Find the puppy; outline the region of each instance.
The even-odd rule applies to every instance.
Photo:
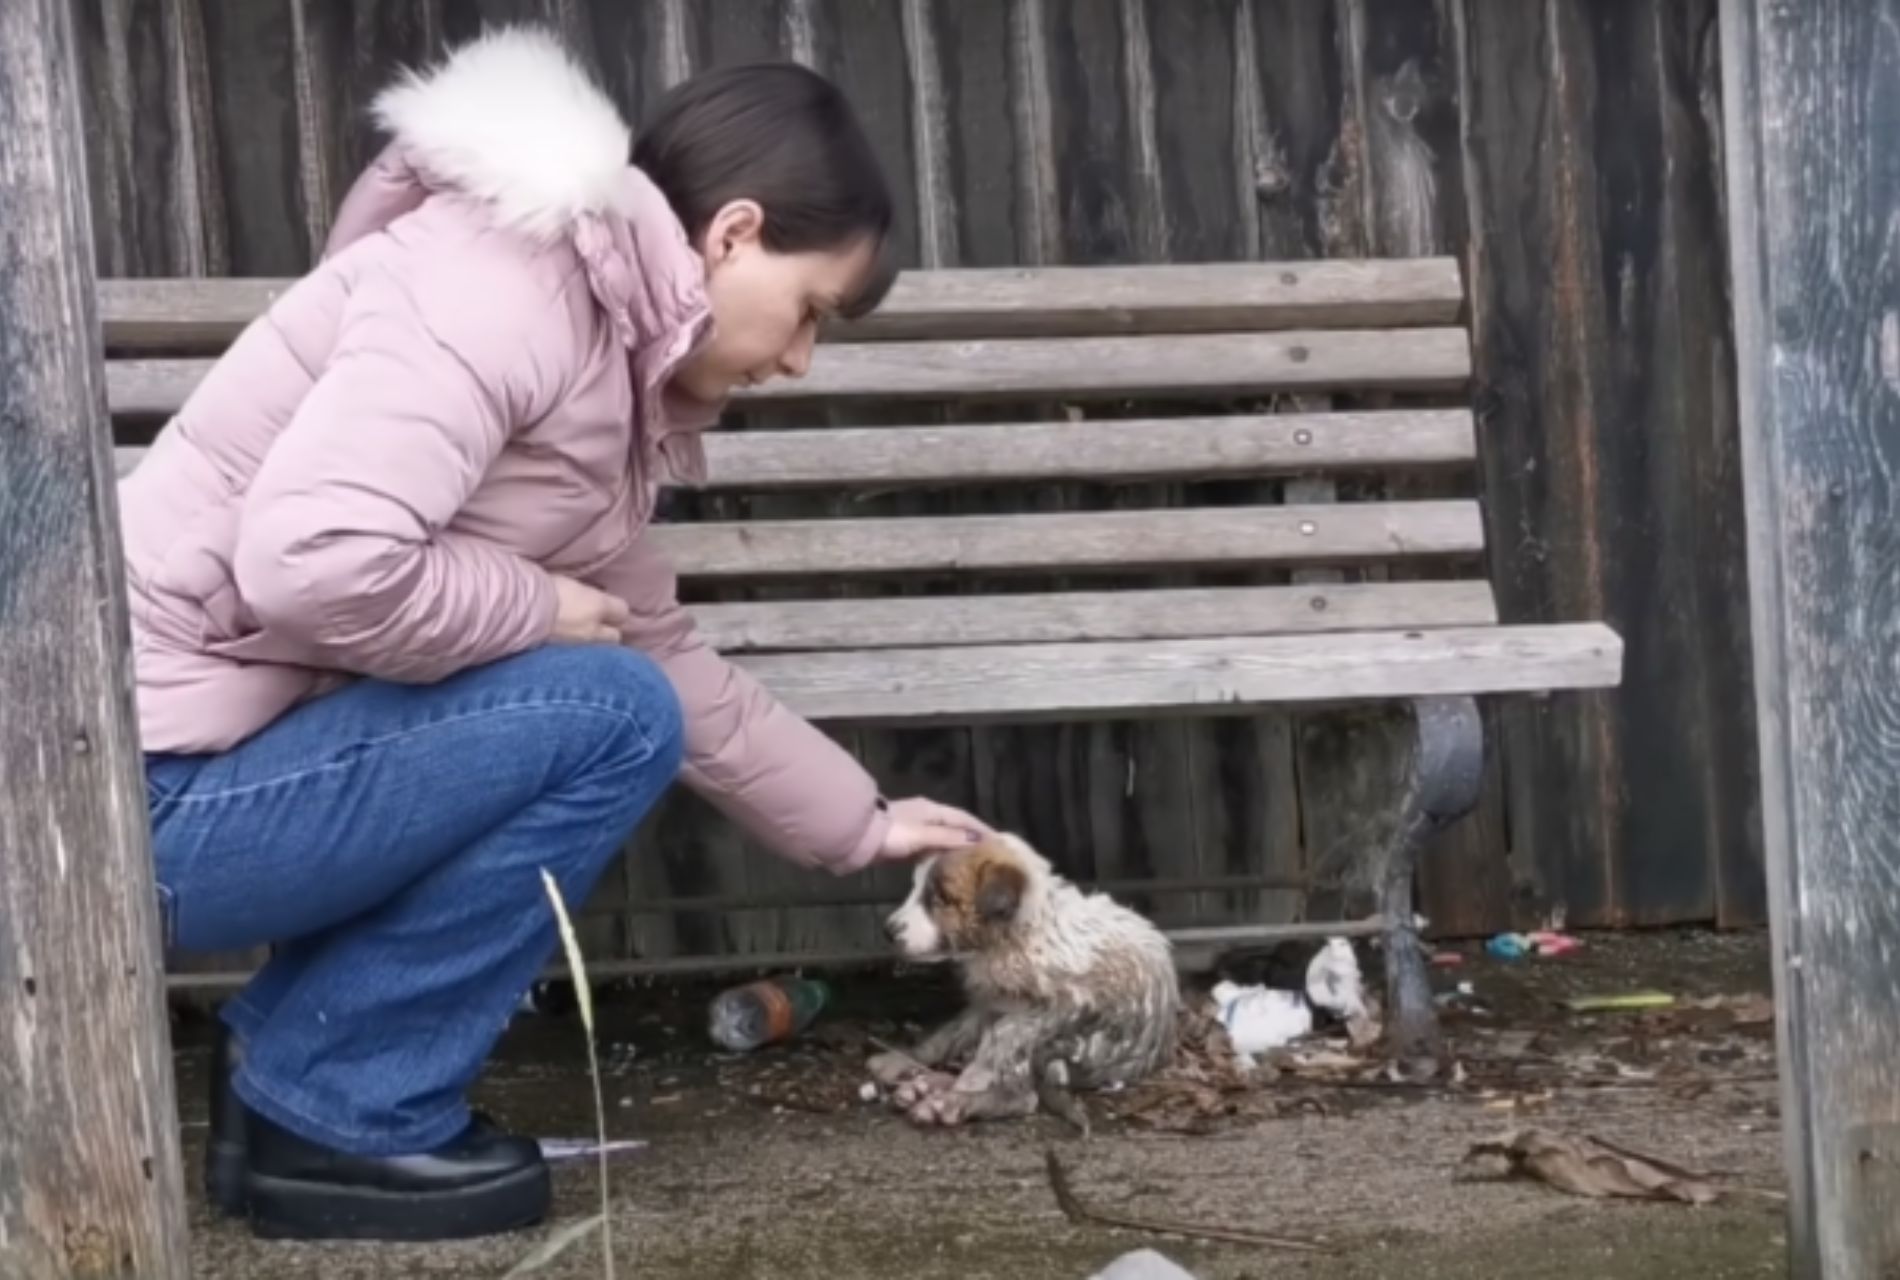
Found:
[[[1041,1102],[1077,1123],[1067,1091],[1132,1084],[1168,1062],[1174,1050],[1179,993],[1169,942],[1151,923],[1105,896],[1085,893],[1055,873],[1048,862],[1018,838],[1006,835],[920,863],[909,899],[889,918],[886,929],[904,956],[914,960],[951,960],[959,965],[969,1007],[909,1053],[880,1053],[868,1064],[874,1078],[894,1092],[894,1100],[917,1124],[950,1126],[977,1119],[1029,1115]],[[954,1076],[939,1068],[961,1066]]]

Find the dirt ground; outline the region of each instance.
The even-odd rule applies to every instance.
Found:
[[[1467,947],[1463,965],[1434,972],[1442,990],[1469,981],[1476,996],[1445,1005],[1455,1068],[1448,1082],[1413,1088],[1382,1078],[1377,1064],[1321,1055],[1244,1088],[1212,1052],[1185,1051],[1181,1067],[1141,1089],[1089,1100],[1094,1132],[1085,1140],[1054,1118],[922,1134],[858,1092],[870,1040],[902,1039],[950,1007],[951,994],[933,974],[840,977],[841,1000],[800,1044],[735,1059],[709,1050],[700,1027],[707,987],[622,989],[603,996],[601,1037],[610,1136],[643,1138],[651,1145],[611,1161],[612,1221],[620,1275],[683,1280],[1082,1280],[1122,1253],[1152,1246],[1205,1280],[1537,1277],[1698,1280],[1785,1274],[1773,1062],[1765,937],[1681,933],[1587,938],[1583,950],[1560,958],[1498,963]],[[521,1237],[439,1247],[268,1245],[194,1207],[194,1266],[200,1277],[348,1280],[373,1277],[499,1277],[552,1232],[599,1207],[596,1164],[559,1165],[557,1223]],[[1711,1206],[1583,1199],[1466,1155],[1472,1144],[1522,1126],[1597,1137],[1707,1175],[1722,1197]],[[516,1023],[482,1085],[480,1101],[517,1129],[552,1136],[588,1136],[594,1123],[579,1019],[531,1014]],[[1323,1241],[1324,1254],[1137,1232],[1066,1218],[1049,1181],[1046,1152],[1062,1162],[1082,1209]],[[192,1179],[204,1135],[202,1028],[181,1028],[178,1059]],[[1583,1016],[1560,1007],[1565,997],[1644,989],[1673,992],[1673,1009]],[[585,1243],[537,1274],[562,1280],[601,1275],[598,1247]]]

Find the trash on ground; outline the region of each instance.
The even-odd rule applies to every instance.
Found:
[[[1445,968],[1461,967],[1465,962],[1465,957],[1462,953],[1454,951],[1436,952],[1431,958],[1431,964],[1436,967]]]
[[[1627,1151],[1593,1137],[1562,1134],[1528,1127],[1471,1146],[1466,1159],[1490,1156],[1505,1158],[1513,1175],[1532,1177],[1565,1192],[1591,1198],[1624,1198],[1670,1201],[1699,1205],[1713,1203],[1721,1194],[1705,1176],[1677,1167],[1656,1158]]]
[[[553,1162],[599,1156],[604,1153],[611,1156],[641,1150],[647,1147],[647,1141],[634,1139],[610,1140],[604,1146],[595,1139],[565,1138],[549,1137],[538,1139],[544,1159],[549,1162]]]
[[[1762,1025],[1772,1023],[1775,1017],[1775,1006],[1771,997],[1757,993],[1738,996],[1715,996],[1685,1002],[1687,1007],[1698,1011],[1727,1013],[1733,1026]]]
[[[1377,1040],[1380,1029],[1366,999],[1362,974],[1349,940],[1333,937],[1310,959],[1303,992],[1220,982],[1211,991],[1220,1022],[1238,1059],[1249,1067],[1258,1056],[1290,1044],[1313,1033],[1318,1013],[1330,1013],[1344,1022],[1350,1041],[1358,1048]]]
[[[1543,930],[1526,935],[1528,941],[1539,957],[1550,958],[1563,955],[1581,948],[1582,942],[1573,936],[1551,930]]]
[[[1486,944],[1486,953],[1497,959],[1514,960],[1533,955],[1542,958],[1553,958],[1576,951],[1582,946],[1581,941],[1572,936],[1551,930],[1542,930],[1529,933],[1508,932],[1495,935]]]
[[[1434,996],[1434,1003],[1441,1008],[1454,1008],[1476,1014],[1489,1013],[1488,1007],[1476,996],[1475,983],[1467,980],[1458,982],[1454,988],[1438,993]]]
[[[1222,1025],[1226,1028],[1236,1055],[1244,1062],[1249,1064],[1260,1055],[1306,1036],[1314,1029],[1314,1011],[1302,992],[1240,986],[1231,982],[1220,982],[1211,990]]]
[[[1671,1007],[1676,1003],[1675,996],[1659,991],[1640,991],[1628,993],[1603,995],[1589,995],[1570,998],[1562,1002],[1569,1011],[1580,1013],[1636,1011]]]
[[[1124,1255],[1091,1277],[1090,1280],[1197,1280],[1192,1274],[1164,1256],[1152,1250],[1145,1249]]]
[[[709,1036],[718,1046],[732,1052],[747,1052],[763,1046],[791,1039],[806,1029],[831,1000],[830,988],[822,981],[792,977],[781,977],[756,981],[721,992],[711,1003],[708,1016]]]

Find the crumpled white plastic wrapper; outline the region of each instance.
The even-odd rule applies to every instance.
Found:
[[[1211,990],[1219,1018],[1241,1063],[1251,1066],[1257,1056],[1299,1040],[1313,1032],[1315,1006],[1336,1014],[1350,1026],[1370,1022],[1361,970],[1350,942],[1343,937],[1329,939],[1308,964],[1305,993],[1221,982]]]
[[[1145,1249],[1121,1256],[1103,1270],[1095,1274],[1090,1280],[1197,1280],[1194,1276],[1164,1256],[1152,1250]]]

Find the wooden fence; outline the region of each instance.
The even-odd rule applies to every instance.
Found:
[[[740,60],[793,56],[837,77],[861,108],[901,188],[905,260],[935,266],[1457,254],[1468,271],[1492,565],[1507,621],[1608,619],[1629,644],[1623,690],[1500,711],[1485,803],[1424,869],[1425,909],[1440,930],[1466,934],[1559,912],[1574,926],[1765,918],[1723,201],[1716,0],[417,0],[89,0],[80,6],[99,269],[104,276],[287,275],[307,266],[337,202],[372,145],[364,107],[391,74],[498,20],[537,20],[559,28],[636,118],[660,90],[698,68]],[[1293,910],[1297,897],[1274,887],[1372,836],[1364,817],[1390,788],[1390,759],[1367,718],[1283,714],[1244,720],[861,733],[852,740],[893,792],[926,791],[1021,830],[1084,878],[1173,882],[1142,902],[1169,923],[1210,923]],[[848,947],[866,942],[892,879],[842,887],[770,861],[688,799],[670,805],[592,908],[597,952],[654,954]],[[740,914],[652,909],[656,899],[753,898]]]

